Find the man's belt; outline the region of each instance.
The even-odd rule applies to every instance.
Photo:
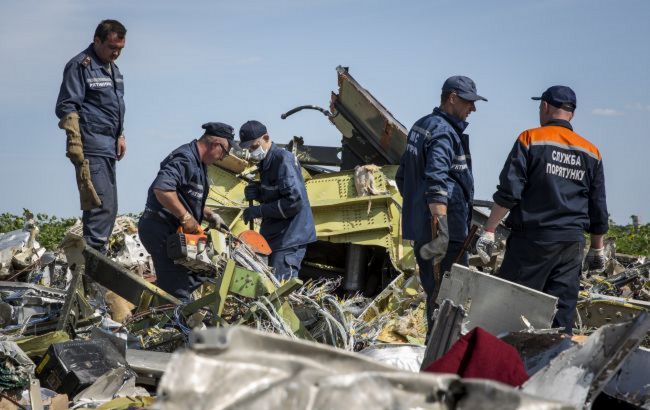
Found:
[[[172,226],[178,226],[178,221],[172,221],[163,214],[162,215],[162,211],[154,211],[150,209],[146,209],[143,213],[141,218],[146,219],[152,220],[166,224]]]

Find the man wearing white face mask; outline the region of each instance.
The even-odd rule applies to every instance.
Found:
[[[296,158],[291,152],[280,148],[272,142],[264,125],[257,121],[248,121],[240,128],[241,148],[249,150],[252,159],[259,162],[258,169],[260,174],[261,184],[249,184],[245,190],[245,199],[259,201],[260,205],[251,206],[244,210],[243,217],[246,223],[258,218],[262,219],[260,232],[268,242],[272,250],[268,264],[273,267],[276,277],[281,280],[287,280],[298,275],[301,263],[305,255],[307,243],[316,242],[316,234],[310,205],[300,167]]]

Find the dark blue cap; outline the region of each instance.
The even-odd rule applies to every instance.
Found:
[[[534,100],[543,100],[557,108],[560,108],[569,112],[573,112],[577,106],[577,101],[575,93],[570,87],[557,85],[548,88],[542,95],[541,97],[530,97]]]
[[[442,92],[450,91],[454,91],[457,95],[465,100],[471,101],[475,101],[480,100],[488,101],[487,99],[477,94],[476,86],[474,82],[471,78],[464,76],[453,76],[448,78],[445,82],[442,87]]]
[[[239,132],[240,138],[239,146],[244,149],[249,147],[253,142],[267,133],[267,129],[265,125],[260,122],[255,120],[251,120],[242,125]]]
[[[223,138],[227,139],[234,142],[234,128],[227,124],[219,122],[208,122],[210,123],[203,124],[202,127],[205,131],[206,134]]]

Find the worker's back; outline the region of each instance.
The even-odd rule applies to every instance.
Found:
[[[596,146],[573,131],[569,122],[561,120],[553,120],[542,127],[527,130],[520,134],[500,177],[500,183],[494,201],[504,203],[513,202],[517,204],[512,207],[505,223],[513,230],[513,236],[522,236],[532,239],[554,241],[565,241],[582,240],[583,232],[600,228],[594,225],[607,224],[607,212],[605,200],[604,180],[601,156]],[[517,172],[517,167],[525,168],[523,173]],[[526,175],[526,181],[520,181],[520,175]]]

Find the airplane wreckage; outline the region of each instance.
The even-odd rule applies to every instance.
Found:
[[[188,241],[182,236],[169,250],[177,262],[211,277],[186,304],[156,287],[152,264],[137,235],[137,220],[119,216],[105,257],[83,243],[80,224],[70,229],[57,252],[46,252],[37,242],[38,227],[29,219],[24,229],[0,235],[0,409],[135,408],[186,409],[316,409],[353,408],[492,409],[650,408],[650,353],[646,336],[650,327],[650,264],[644,258],[618,254],[609,242],[607,271],[599,276],[584,274],[573,338],[550,328],[558,299],[490,275],[500,264],[502,253],[485,264],[477,256],[470,257],[470,268],[457,265],[442,278],[432,334],[426,341],[425,296],[420,286],[412,247],[401,238],[401,199],[393,178],[406,143],[407,129],[351,76],[347,68],[337,67],[339,92],[331,95],[329,110],[314,106],[300,106],[282,115],[283,120],[304,109],[318,110],[342,133],[341,147],[309,146],[298,136],[282,147],[293,152],[301,164],[319,241],[309,245],[299,277],[279,284],[265,260],[271,250],[261,236],[240,219],[245,206],[244,187],[258,176],[245,152],[235,152],[209,168],[210,191],[207,205],[219,212],[228,226],[210,230],[203,241]],[[492,204],[476,200],[467,250],[487,217],[482,209]],[[509,232],[500,225],[496,237],[503,243]]]

